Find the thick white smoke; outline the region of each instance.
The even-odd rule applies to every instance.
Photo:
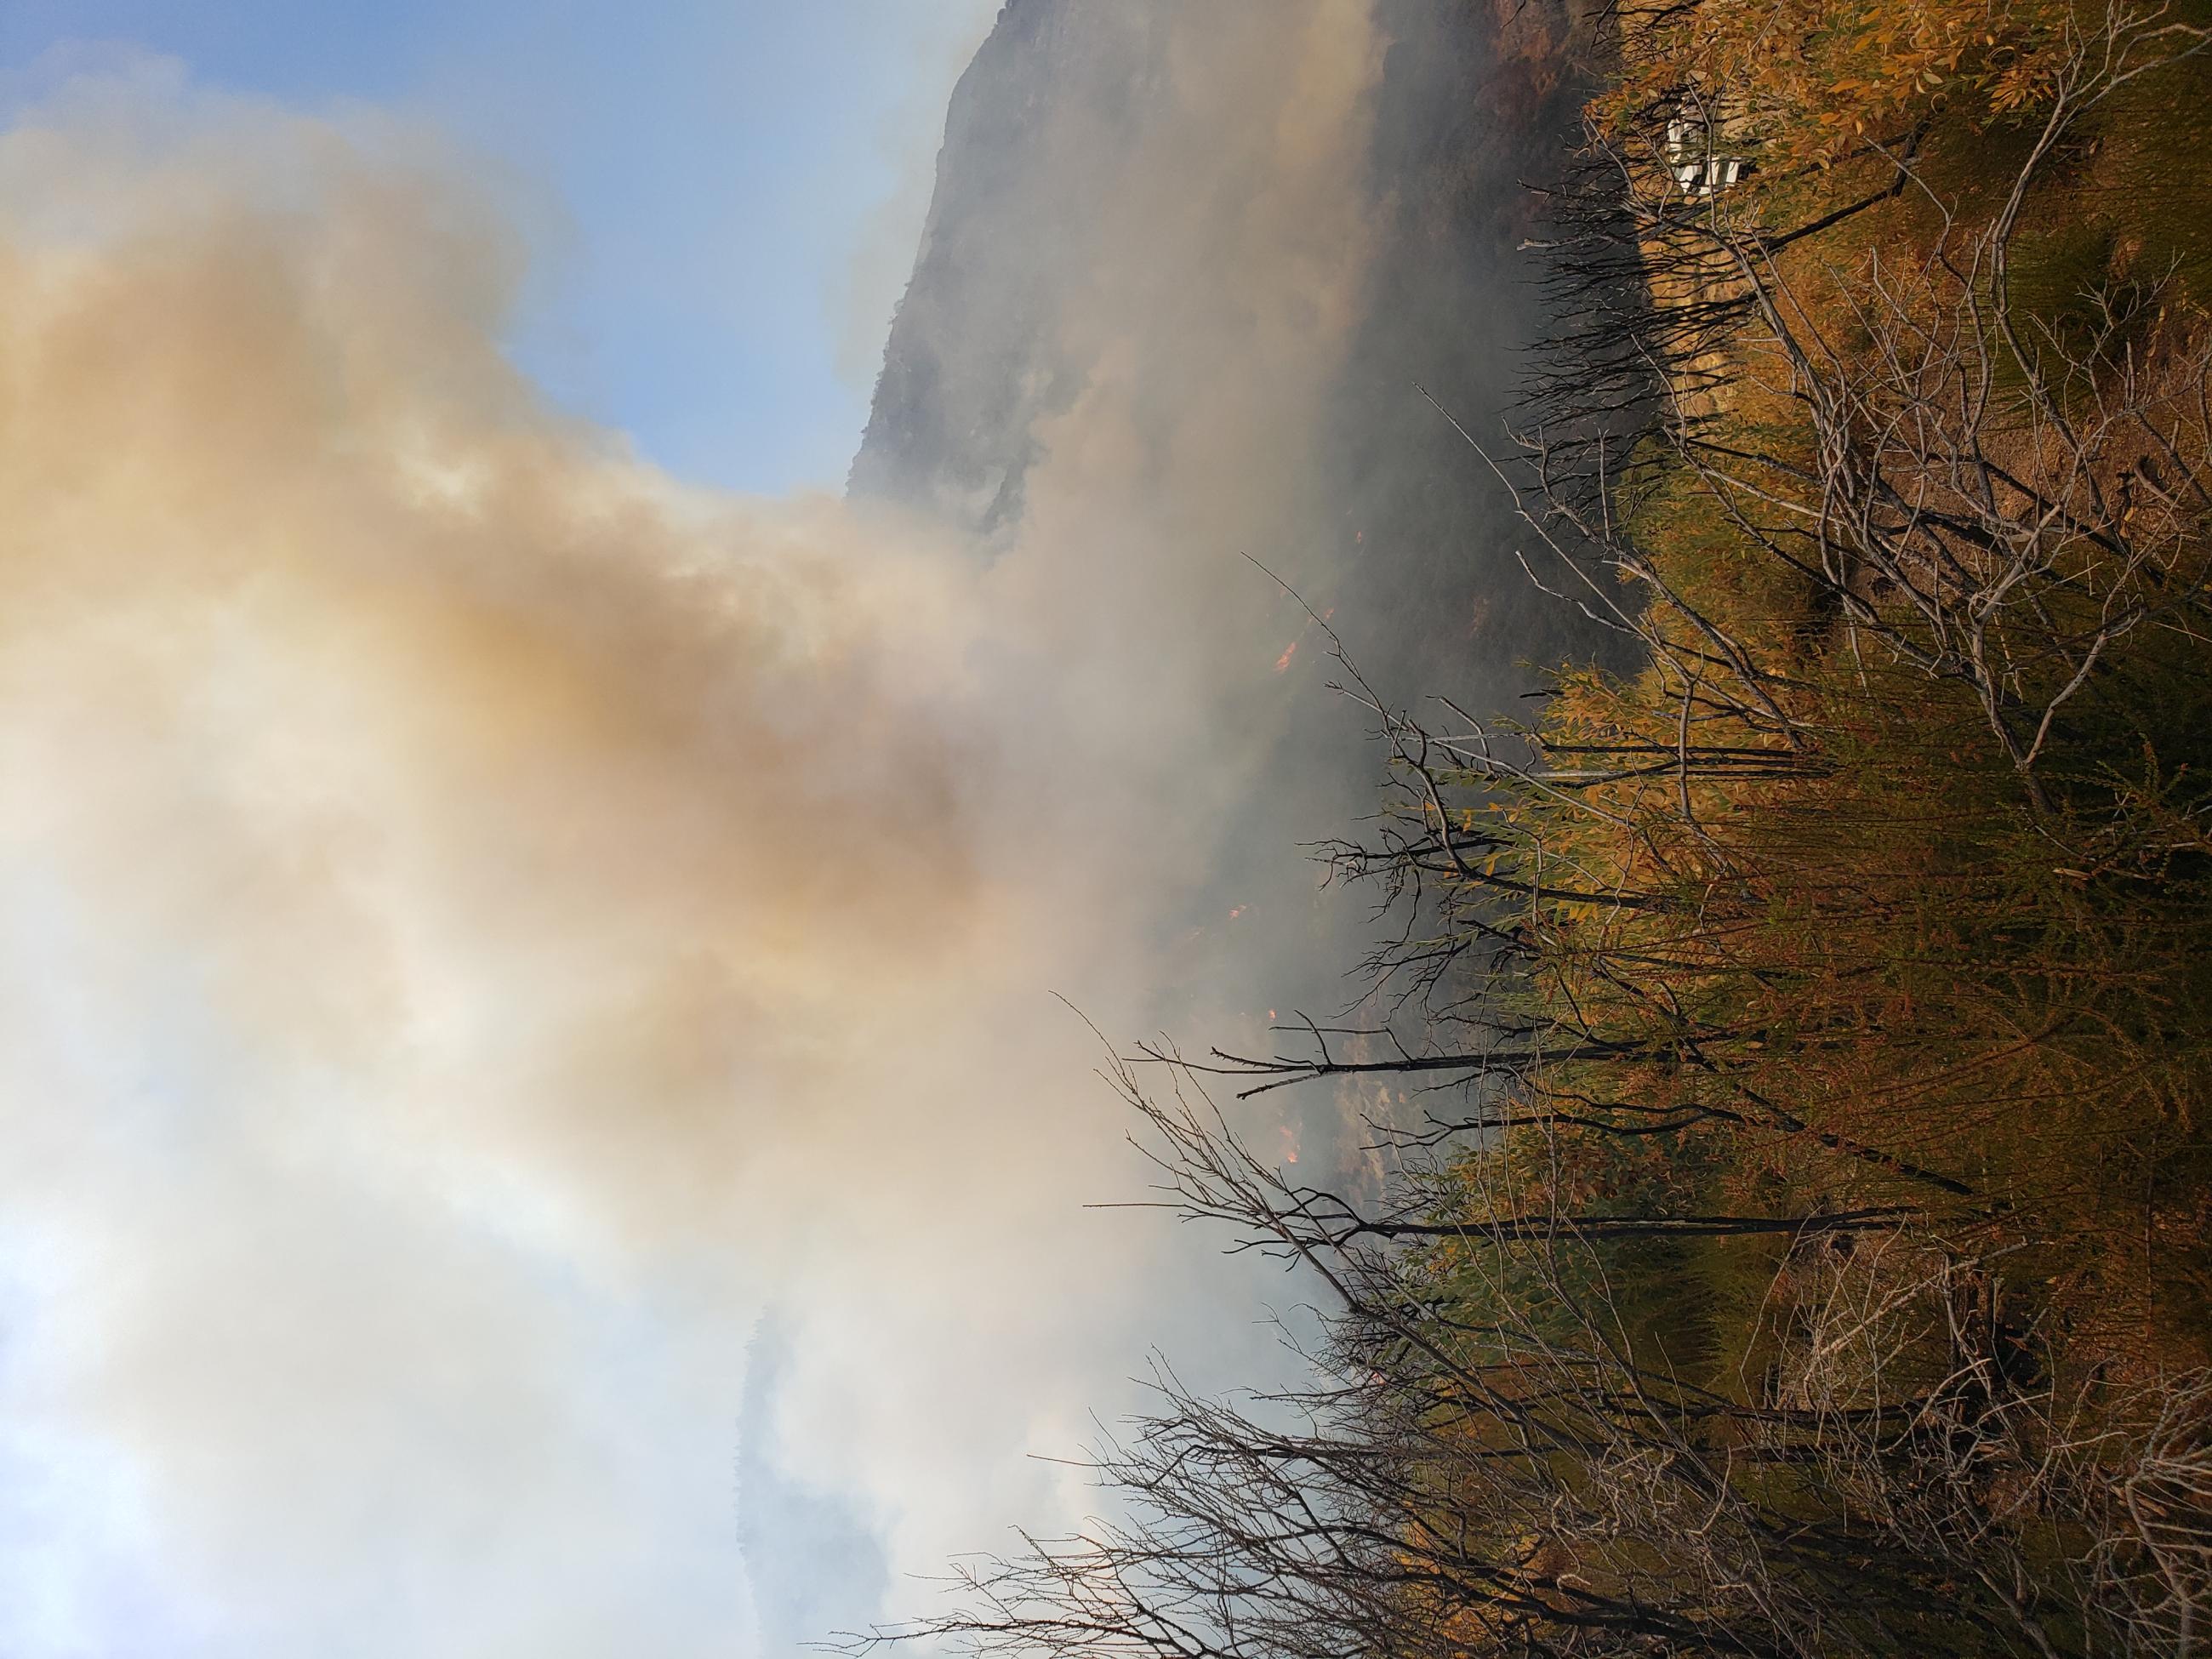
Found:
[[[1361,269],[1358,173],[1374,53],[1360,6],[1322,0],[1182,21],[1162,111],[1097,210],[1111,255],[1063,322],[1087,388],[1046,430],[1023,525],[995,560],[836,501],[741,501],[686,488],[542,403],[497,349],[520,257],[468,169],[423,136],[360,115],[336,124],[197,95],[160,74],[76,86],[0,137],[0,1110],[9,1343],[0,1365],[0,1645],[13,1652],[701,1654],[788,1640],[789,1585],[744,1587],[735,1534],[750,1528],[755,1572],[788,1572],[732,1479],[833,1502],[895,1574],[1077,1511],[1085,1495],[1025,1454],[1067,1452],[1152,1340],[1198,1334],[1228,1364],[1266,1334],[1221,1335],[1207,1273],[1166,1228],[1080,1210],[1139,1182],[1066,994],[1114,1029],[1189,992],[1160,942],[1218,920],[1177,913],[1220,860],[1218,815],[1258,784],[1288,609],[1237,556],[1293,530],[1317,407],[1356,310]],[[746,1337],[766,1311],[777,1331],[774,1398],[745,1394]]]

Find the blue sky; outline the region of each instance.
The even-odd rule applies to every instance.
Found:
[[[860,429],[884,326],[911,257],[951,83],[996,10],[994,0],[10,0],[0,9],[0,73],[19,73],[80,44],[118,43],[176,58],[207,88],[260,94],[307,110],[348,100],[418,115],[517,174],[537,259],[511,343],[516,359],[566,408],[631,434],[644,455],[691,480],[764,494],[840,484]]]

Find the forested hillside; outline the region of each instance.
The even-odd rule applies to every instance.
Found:
[[[969,1571],[957,1609],[922,1628],[1001,1651],[1199,1656],[2186,1654],[2201,1642],[2212,1577],[2212,12],[2057,0],[1932,0],[1911,6],[1680,0],[1583,19],[1584,125],[1527,224],[1547,257],[1550,349],[1528,368],[1514,443],[1440,393],[1453,471],[1518,505],[1517,550],[1533,595],[1610,635],[1613,666],[1563,668],[1517,720],[1457,700],[1405,708],[1346,648],[1343,679],[1378,726],[1393,777],[1383,810],[1332,849],[1340,872],[1377,884],[1401,921],[1355,1018],[1286,1030],[1273,1054],[1142,1048],[1115,1072],[1156,1147],[1171,1202],[1300,1266],[1328,1310],[1310,1390],[1255,1402],[1194,1398],[1164,1375],[1159,1411],[1099,1455],[1134,1518]],[[1305,1186],[1265,1152],[1254,1115],[1290,1091],[1376,1090],[1393,1109],[1370,1127],[1398,1174],[1380,1203]]]

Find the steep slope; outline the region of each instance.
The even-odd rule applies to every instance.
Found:
[[[1037,456],[1036,422],[1065,404],[1081,372],[1060,348],[1053,323],[1097,258],[1097,224],[1085,210],[1103,192],[1103,178],[1132,148],[1144,117],[1146,87],[1158,79],[1170,0],[1134,0],[1106,7],[1054,0],[1012,0],[954,89],[933,197],[912,278],[892,327],[869,422],[851,474],[854,492],[888,496],[935,510],[964,527],[986,535],[1018,517],[1024,475]]]
[[[1447,679],[1491,678],[1517,659],[1574,647],[1558,608],[1535,595],[1510,555],[1511,528],[1495,480],[1414,387],[1419,381],[1478,434],[1498,434],[1524,351],[1542,327],[1528,257],[1516,251],[1534,226],[1535,200],[1523,186],[1555,168],[1577,103],[1568,62],[1566,12],[1556,5],[1458,0],[1377,0],[1373,20],[1382,58],[1372,90],[1365,189],[1371,246],[1360,315],[1328,409],[1319,484],[1332,526],[1343,526],[1338,580],[1307,597],[1345,610],[1350,635],[1401,660],[1408,649]],[[1020,520],[1026,477],[1042,454],[1042,426],[1070,404],[1091,370],[1061,326],[1096,277],[1103,230],[1091,210],[1139,139],[1173,76],[1175,0],[1010,0],[951,99],[934,195],[912,278],[891,331],[870,421],[851,472],[851,491],[927,510],[991,542]]]

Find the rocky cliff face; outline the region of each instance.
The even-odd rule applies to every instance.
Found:
[[[1381,71],[1374,84],[1365,183],[1372,246],[1360,318],[1326,412],[1320,490],[1361,551],[1345,575],[1361,590],[1346,624],[1371,645],[1414,653],[1450,679],[1470,665],[1572,645],[1557,607],[1534,596],[1507,545],[1513,537],[1497,482],[1414,388],[1418,381],[1480,434],[1499,434],[1524,352],[1543,325],[1528,255],[1516,251],[1535,227],[1536,201],[1523,186],[1559,168],[1577,98],[1568,65],[1566,9],[1546,0],[1375,0]],[[851,473],[851,489],[929,511],[988,540],[1019,520],[1025,478],[1042,454],[1041,426],[1079,394],[1091,367],[1070,352],[1060,325],[1099,265],[1098,224],[1089,210],[1135,145],[1174,69],[1172,24],[1183,0],[1010,0],[952,98],[925,237],[890,336],[870,422]]]
[[[1066,300],[1080,291],[1097,256],[1097,223],[1086,210],[1103,193],[1104,175],[1133,149],[1161,62],[1170,0],[1010,0],[951,99],[934,191],[912,278],[894,321],[865,437],[851,472],[851,489],[925,507],[986,537],[1019,517],[1024,475],[1037,457],[1036,422],[1065,404],[1081,379],[1055,337],[1054,322]]]

